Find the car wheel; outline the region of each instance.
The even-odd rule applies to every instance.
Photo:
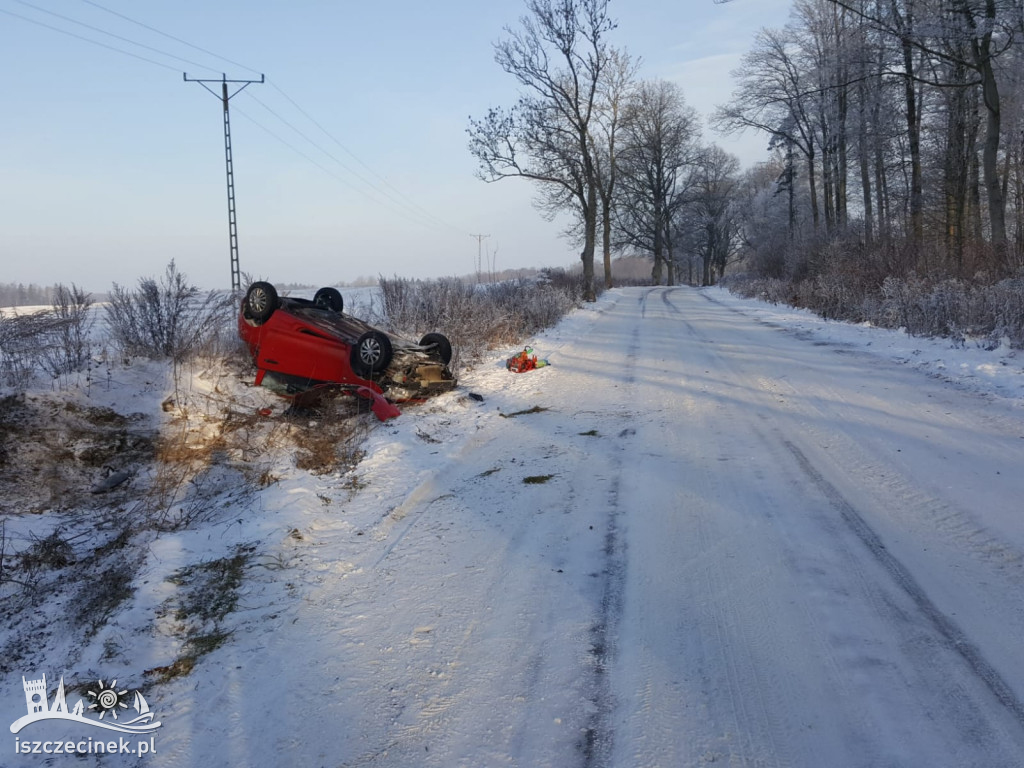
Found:
[[[343,310],[344,304],[342,295],[337,289],[330,287],[319,288],[314,297],[314,302],[317,306],[340,314]]]
[[[255,282],[249,286],[244,301],[244,306],[249,316],[258,324],[264,324],[279,306],[279,300],[277,292],[273,285],[267,282]]]
[[[352,347],[350,361],[354,372],[361,377],[367,378],[374,373],[382,371],[390,364],[393,352],[390,340],[383,332],[372,330],[363,334]]]
[[[434,347],[441,358],[442,362],[447,366],[451,361],[453,353],[451,344],[448,338],[442,334],[438,333],[428,333],[420,340],[420,346],[427,347]]]

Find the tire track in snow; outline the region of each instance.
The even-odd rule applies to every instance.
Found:
[[[803,452],[789,440],[783,440],[784,445],[794,457],[802,470],[821,491],[846,524],[895,582],[912,601],[938,633],[944,646],[958,655],[984,684],[1004,708],[1010,712],[1020,725],[1024,726],[1024,704],[1001,675],[985,658],[980,650],[954,621],[940,611],[906,567],[890,553],[878,535],[858,512],[843,496],[811,463]]]
[[[594,658],[594,692],[592,698],[594,712],[584,733],[580,747],[584,757],[583,768],[597,768],[608,764],[613,751],[615,732],[609,720],[615,704],[609,672],[616,656],[618,627],[622,616],[627,564],[626,545],[620,527],[621,511],[619,501],[624,465],[625,448],[620,443],[619,450],[612,454],[613,469],[607,494],[608,511],[603,552],[605,560],[599,617],[591,632],[592,640],[591,653]],[[636,376],[637,348],[640,338],[640,326],[634,325],[626,359],[625,389],[628,395],[635,385]],[[647,291],[640,297],[641,317],[645,315],[647,299],[652,291]],[[625,428],[618,435],[620,441],[630,436],[633,430]]]

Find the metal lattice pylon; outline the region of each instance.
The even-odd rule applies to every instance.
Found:
[[[231,269],[231,286],[233,292],[240,292],[241,284],[238,248],[237,220],[234,183],[229,104],[230,99],[252,83],[265,83],[265,78],[262,74],[260,80],[228,80],[224,74],[220,80],[198,79],[190,79],[185,72],[183,76],[186,82],[197,82],[222,101],[223,109],[228,208],[230,263]],[[220,83],[222,87],[220,96],[206,83]],[[232,94],[228,92],[228,83],[242,84]]]

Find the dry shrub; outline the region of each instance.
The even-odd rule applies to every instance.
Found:
[[[91,295],[74,284],[69,287],[59,283],[54,289],[52,317],[54,321],[43,356],[43,367],[54,378],[81,370],[86,366],[90,358],[92,346],[91,335],[95,320]]]
[[[0,316],[0,384],[24,389],[37,371],[44,371],[52,377],[56,378],[84,369],[89,361],[91,350],[90,334],[95,320],[90,295],[75,285],[69,287],[59,284],[54,289],[52,309],[11,317]]]
[[[1014,347],[1024,347],[1024,276],[1002,280],[993,284],[981,284],[952,279],[931,282],[912,274],[906,279],[888,278],[883,284],[874,322],[878,324],[905,328],[909,334],[948,337],[963,341],[968,337],[985,338],[992,346],[1007,338]]]
[[[20,390],[24,390],[37,371],[41,370],[46,338],[53,331],[54,319],[45,313],[37,313],[10,317],[0,316],[0,384]]]
[[[475,284],[454,278],[426,281],[401,278],[380,278],[379,282],[383,301],[383,317],[375,320],[399,333],[417,338],[427,332],[442,332],[450,338],[454,350],[453,367],[458,367],[492,346],[514,344],[553,324],[582,302],[583,290],[581,277],[559,270],[546,270],[539,279],[509,281],[487,284]]]
[[[112,340],[126,357],[138,356],[155,359],[168,358],[180,361],[192,355],[219,350],[234,335],[232,325],[236,304],[233,295],[214,291],[203,294],[198,288],[188,283],[186,276],[179,272],[172,259],[160,281],[152,277],[140,279],[136,290],[130,291],[114,283],[106,310],[107,320]]]
[[[990,348],[1007,339],[1014,348],[1024,348],[1024,275],[991,283],[982,276],[973,281],[954,279],[928,279],[912,273],[905,277],[887,276],[877,288],[849,281],[836,274],[824,274],[795,283],[780,279],[733,276],[723,284],[736,295],[811,309],[824,317],[853,322],[869,322],[880,327],[905,329],[911,335],[946,337],[963,343],[967,338],[983,339]]]

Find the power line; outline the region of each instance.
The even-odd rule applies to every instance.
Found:
[[[408,205],[418,210],[421,214],[446,227],[459,232],[465,232],[462,228],[450,224],[439,219],[392,185],[387,180],[380,176],[369,166],[342,143],[314,118],[310,115],[293,99],[271,80],[270,85],[275,89],[304,116],[347,154],[398,195],[407,201]]]
[[[341,142],[275,83],[271,81],[270,85],[296,109],[347,154],[402,200],[398,200],[386,191],[365,178],[328,152],[256,97],[250,93],[249,96],[311,144],[369,186],[401,206],[409,206],[423,216],[443,226],[459,232],[464,230],[439,219],[374,171],[372,168]],[[255,72],[259,71],[225,58],[213,52],[108,8],[92,0],[80,0],[85,3],[155,33],[231,64]],[[21,3],[25,0],[15,0]]]
[[[240,108],[235,107],[235,112],[251,122],[277,141],[337,181],[345,185],[375,204],[393,211],[409,218],[409,212],[398,207],[386,199],[380,200],[354,184],[351,180],[340,175],[303,151],[282,137]],[[416,221],[422,226],[438,231],[435,225],[426,221]]]
[[[0,8],[0,12],[13,17],[48,29],[92,44],[172,71],[177,72],[181,70],[179,68],[127,51],[49,24]]]
[[[314,147],[368,187],[381,195],[396,206],[396,210],[407,216],[419,217],[421,225],[429,226],[437,225],[448,226],[417,206],[411,205],[365,177],[330,152],[250,92],[249,97]],[[378,201],[371,197],[374,202]]]
[[[179,43],[237,67],[253,72],[260,72],[258,70],[233,61],[213,52],[139,21],[90,0],[80,0],[83,2],[136,25]]]
[[[91,31],[96,32],[144,49],[190,65],[214,71],[209,67],[144,44],[102,29],[55,12],[35,5],[24,0],[13,0],[19,4],[62,20],[85,28]],[[54,27],[49,27],[52,29],[58,29]]]

